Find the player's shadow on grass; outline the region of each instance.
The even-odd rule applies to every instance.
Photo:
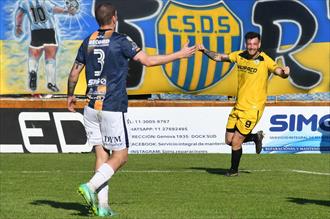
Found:
[[[212,174],[225,175],[228,171],[228,169],[216,168],[199,167],[191,167],[188,169],[197,170],[202,170],[207,172],[208,173]],[[239,173],[252,173],[249,171],[243,170],[239,170]]]
[[[77,212],[72,214],[72,215],[81,216],[90,216],[89,210],[87,209],[85,205],[79,203],[67,202],[63,202],[47,200],[36,200],[30,203],[33,205],[38,205],[36,206],[44,205],[48,205],[54,208],[56,208],[68,210],[76,210]]]
[[[299,198],[289,197],[287,198],[289,202],[291,202],[302,205],[309,204],[314,204],[321,205],[325,206],[330,207],[330,201],[324,200],[319,200],[311,199]]]

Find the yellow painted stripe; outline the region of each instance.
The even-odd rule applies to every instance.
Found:
[[[166,54],[174,53],[173,52],[173,35],[171,34],[166,34],[166,52],[165,50]],[[171,62],[167,64],[166,63],[165,69],[169,77],[173,76],[172,75],[172,62]]]
[[[209,86],[213,81],[215,73],[216,62],[212,60],[209,60],[207,75],[205,83],[205,86]],[[216,37],[210,37],[210,43],[211,47],[210,49],[211,51],[215,51],[217,50],[212,48],[217,48],[217,44]]]
[[[183,87],[185,80],[187,71],[188,59],[186,58],[180,60],[180,66],[178,78],[178,82],[177,84],[182,87]],[[182,44],[185,43],[187,42],[188,38],[186,35],[181,35],[181,40]],[[182,46],[184,45],[180,45]]]
[[[190,90],[196,90],[196,88],[197,88],[201,73],[202,61],[202,59],[203,53],[197,51],[195,54],[195,60],[193,73],[192,80],[190,87]],[[196,45],[202,42],[197,41]]]

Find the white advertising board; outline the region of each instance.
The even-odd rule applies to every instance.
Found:
[[[225,132],[228,115],[232,107],[150,107],[148,108],[129,108],[131,135],[131,143],[130,153],[230,153],[230,147],[225,144]],[[260,121],[254,129],[253,133],[259,130],[263,130],[265,134],[263,141],[263,149],[262,153],[330,153],[330,120],[329,107],[289,107],[266,107],[263,115]],[[255,153],[254,143],[250,142],[243,145],[243,153]]]
[[[127,123],[130,131],[130,142],[129,153],[134,154],[169,153],[231,153],[231,148],[225,142],[225,134],[227,119],[232,107],[129,107]],[[84,129],[82,112],[71,113],[63,109],[54,110],[50,109],[36,111],[23,109],[11,110],[1,109],[0,153],[58,153],[81,152],[89,152],[93,149],[88,144]],[[254,129],[253,133],[259,130],[263,130],[265,134],[262,153],[330,153],[330,112],[327,106],[282,107],[271,106],[266,108],[260,121]],[[243,145],[243,153],[255,153],[255,144],[250,142]]]
[[[284,106],[279,107],[266,107],[265,111],[261,120],[254,130],[264,130],[266,135],[263,142],[264,145],[263,149],[263,153],[330,153],[330,108],[327,106],[304,107]]]
[[[230,152],[230,147],[226,146],[224,142],[224,136],[227,117],[230,111],[230,107],[137,107],[128,109],[129,118],[128,122],[131,132],[131,142],[130,153],[211,153]]]

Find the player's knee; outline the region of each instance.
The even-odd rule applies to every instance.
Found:
[[[122,158],[121,161],[121,166],[125,165],[128,161],[128,156],[126,156]]]
[[[226,144],[232,146],[233,136],[231,135],[227,136],[226,135],[225,142]]]
[[[35,58],[35,59],[39,59],[41,55],[41,50],[30,50],[29,52],[29,56]]]
[[[128,154],[126,153],[122,155],[121,158],[121,165],[123,165],[127,163],[128,161]]]
[[[100,157],[96,157],[96,161],[100,163],[106,163],[109,158],[108,156],[98,156]]]
[[[234,150],[238,150],[242,147],[241,144],[242,146],[242,141],[241,141],[237,139],[233,139],[231,143],[232,149]]]
[[[225,139],[225,143],[230,146],[232,146],[232,141],[228,139]]]

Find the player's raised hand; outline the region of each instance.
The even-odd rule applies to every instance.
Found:
[[[287,66],[283,67],[281,67],[282,71],[283,71],[282,76],[283,78],[287,78],[290,74],[290,68]]]
[[[195,53],[196,49],[196,46],[193,46],[189,47],[189,39],[184,45],[180,51],[181,54],[181,58],[186,58],[191,56]]]
[[[75,96],[68,96],[67,99],[67,106],[68,110],[72,112],[76,112],[75,109],[76,100]]]
[[[282,68],[283,72],[288,75],[290,74],[290,68],[287,66],[283,67]]]
[[[197,50],[201,52],[204,52],[206,49],[203,44],[198,44],[197,46]]]

